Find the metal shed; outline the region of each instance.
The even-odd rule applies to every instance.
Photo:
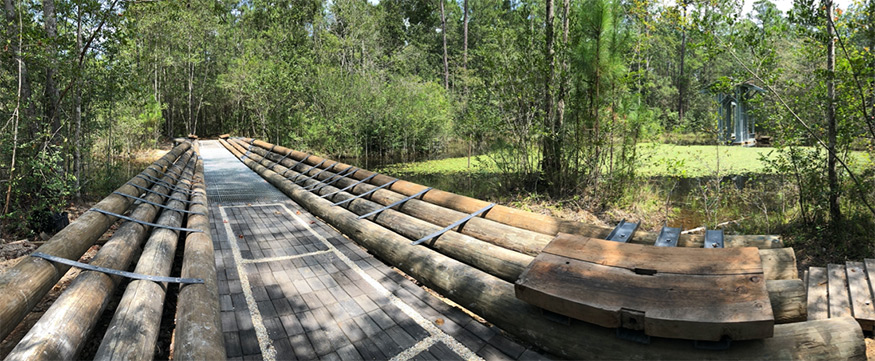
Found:
[[[718,140],[725,143],[730,143],[734,145],[740,145],[751,146],[756,143],[755,132],[755,118],[747,112],[750,108],[749,101],[757,94],[766,90],[749,83],[742,83],[737,85],[733,88],[733,92],[728,94],[724,93],[717,94],[717,99],[720,104],[718,122]]]

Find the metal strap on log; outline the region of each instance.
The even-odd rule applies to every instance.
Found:
[[[342,171],[335,174],[333,174],[329,177],[314,184],[313,185],[304,187],[304,189],[315,192],[324,187],[332,184],[341,178],[345,177],[353,173],[348,172],[356,167],[350,166]]]
[[[289,152],[284,155],[278,160],[271,165],[272,166],[267,167],[268,169],[273,170],[273,169],[276,165],[280,163],[288,157],[291,153],[292,152]]]
[[[92,208],[88,211],[95,211],[104,214],[116,217],[132,222],[156,228],[164,228],[173,230],[177,231],[190,232],[202,232],[201,230],[186,228],[168,226],[149,222],[144,221],[112,212],[96,208]],[[180,199],[174,198],[170,198],[174,200],[178,200]]]
[[[289,167],[287,167],[287,169],[281,173],[279,175],[285,177],[285,173],[292,170],[305,161],[311,156],[311,154],[307,154],[307,155],[293,165]]]
[[[723,230],[706,230],[704,248],[724,248],[724,234]]]
[[[375,177],[377,175],[376,173],[369,176],[367,177],[343,188],[338,190],[338,191],[333,192],[320,196],[322,198],[326,198],[338,193],[343,192],[344,192],[353,188],[358,185],[366,182]]]
[[[204,283],[204,279],[192,278],[168,277],[139,274],[118,270],[95,266],[45,254],[40,252],[35,252],[29,256],[44,259],[78,268],[132,279],[153,281],[160,283],[200,284]],[[162,227],[166,229],[171,227]]]
[[[254,144],[254,138],[250,143],[246,153],[240,158],[247,158],[249,155]]]
[[[491,209],[495,206],[495,203],[490,203],[489,205],[475,212],[470,214],[461,220],[457,221],[450,225],[437,232],[431,234],[411,243],[411,245],[418,245],[424,242],[432,239],[438,237],[444,233],[452,229],[461,225],[471,219]]]
[[[122,196],[133,199],[133,200],[148,204],[162,208],[184,213],[189,214],[193,214],[204,215],[204,213],[191,211],[190,210],[173,208],[165,205],[147,200],[139,197],[126,194],[119,192],[113,192],[113,194],[121,195]]]
[[[145,192],[159,195],[168,199],[169,200],[176,200],[184,203],[191,204],[199,204],[200,202],[173,197],[169,195],[158,192],[148,188],[142,187],[132,183],[127,183],[130,185]]]
[[[415,198],[422,195],[432,189],[432,187],[429,187],[413,195],[404,198],[391,204],[379,209],[363,215],[358,216],[357,219],[362,219],[370,216],[376,214],[380,213],[385,210],[404,203],[411,199]]]
[[[631,239],[638,227],[637,223],[626,222],[625,220],[621,220],[620,222],[614,229],[606,238],[608,240],[625,243]]]
[[[294,182],[299,177],[304,175],[315,168],[319,167],[327,161],[327,159],[323,159],[322,161],[317,164],[310,167],[305,170],[300,172],[292,178],[290,180]]]
[[[361,194],[355,196],[348,199],[337,202],[332,204],[332,206],[336,206],[344,204],[352,201],[359,198],[364,197],[375,192],[380,189],[388,187],[398,181],[398,179],[395,179],[375,188]]]
[[[170,190],[174,192],[180,192],[190,197],[193,193],[190,191],[179,188],[173,185],[156,178],[150,176],[144,175],[137,175],[136,177],[161,185]]]
[[[301,179],[294,182],[297,184],[301,183],[306,182],[306,180],[314,179],[315,178],[324,172],[329,171],[335,167],[337,163],[335,161],[335,163],[328,167],[306,178]]]

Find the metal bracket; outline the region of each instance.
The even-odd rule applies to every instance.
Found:
[[[96,208],[91,208],[90,211],[95,211],[107,215],[117,217],[124,220],[140,224],[157,228],[163,228],[177,231],[181,231],[193,233],[202,233],[202,230],[189,228],[176,227],[158,224],[144,221],[112,212],[111,212]]]
[[[304,189],[312,192],[334,183],[340,179],[352,174],[356,171],[355,167],[351,166],[342,171],[335,174],[310,186],[304,187]],[[355,169],[351,174],[349,171]]]
[[[404,203],[425,193],[432,189],[432,187],[427,187],[427,188],[417,193],[410,196],[404,198],[386,206],[376,210],[363,215],[358,216],[357,219],[362,219],[372,215],[380,213],[385,210]]]
[[[724,248],[724,234],[723,230],[706,230],[705,237],[705,241],[704,248]]]
[[[160,196],[166,198],[170,200],[176,200],[184,203],[191,204],[198,204],[206,206],[204,203],[196,201],[192,201],[178,198],[165,194],[143,187],[137,185],[132,183],[126,183],[132,186],[143,191],[159,195]]]
[[[379,174],[375,173],[370,176],[367,177],[337,191],[320,196],[320,198],[325,198],[341,192],[343,192],[353,188],[354,187],[371,179],[378,175]]]
[[[299,177],[305,174],[313,169],[318,167],[325,163],[328,159],[323,159],[322,161],[317,164],[310,167],[296,175],[292,178],[288,180],[292,180],[291,181],[296,183],[295,180]]]
[[[620,222],[608,236],[606,239],[612,241],[620,242],[624,243],[629,241],[638,227],[637,223],[626,222],[625,220],[621,220]]]
[[[170,283],[193,284],[203,284],[205,280],[197,278],[186,278],[170,277],[146,275],[129,272],[106,268],[78,262],[63,258],[54,256],[39,252],[34,252],[29,256],[45,259],[50,261],[88,270],[140,280],[147,280],[161,283],[165,282]]]
[[[288,167],[285,171],[280,174],[280,176],[284,176],[285,173],[293,169],[302,163],[306,160],[312,155],[308,154],[306,156],[296,163],[290,167]]]
[[[397,179],[393,179],[393,180],[375,188],[363,193],[342,201],[337,202],[332,204],[332,206],[336,206],[341,205],[356,199],[359,198],[364,197],[376,191],[390,186],[399,180]]]
[[[616,336],[621,339],[646,345],[651,343],[651,336],[647,335],[642,331],[638,330],[633,330],[622,328],[616,328]]]
[[[326,171],[332,170],[337,163],[335,161],[335,163],[328,167],[318,172],[313,175],[303,179],[294,182],[296,183],[296,184],[305,182],[308,180],[313,179],[321,174]]]
[[[662,227],[662,228],[654,245],[660,247],[677,247],[680,234],[682,228],[668,227]]]
[[[473,213],[472,213],[448,226],[439,231],[433,233],[418,240],[411,243],[411,245],[418,245],[424,242],[432,239],[438,237],[444,233],[454,228],[463,224],[469,220],[481,214],[486,212],[495,206],[495,203],[490,203],[489,205]]]
[[[206,216],[206,214],[201,212],[196,212],[192,211],[173,208],[159,203],[149,201],[145,199],[116,191],[112,193],[119,195],[139,201],[143,203],[150,204],[162,208],[174,211],[190,214],[202,215]]]

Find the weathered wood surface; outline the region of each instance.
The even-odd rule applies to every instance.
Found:
[[[772,336],[774,320],[757,250],[753,248],[715,249],[686,249],[654,247],[601,240],[560,233],[529,266],[516,284],[516,294],[521,300],[553,312],[606,327],[621,327],[644,331],[648,336],[717,341],[725,337],[735,340],[764,339]]]
[[[844,265],[834,264],[829,264],[827,268],[828,278],[829,318],[842,317],[853,317],[851,310]]]
[[[860,262],[846,262],[846,270],[852,313],[861,325],[864,330],[872,331],[875,327],[875,307],[873,307],[873,297],[869,280],[866,274],[864,263]]]
[[[503,224],[552,236],[562,232],[603,239],[611,232],[612,228],[595,226],[579,222],[560,220],[547,215],[542,215],[513,208],[497,205],[485,217]],[[430,203],[468,214],[472,213],[488,205],[488,202],[436,189],[425,194],[423,200]],[[726,247],[783,248],[783,243],[779,237],[772,235],[726,235]],[[284,154],[292,151],[290,158],[296,161],[303,159],[307,154],[284,147],[249,138],[243,138],[242,141],[251,142],[256,146]],[[391,187],[406,196],[418,193],[427,187],[406,181],[399,181]],[[703,235],[681,235],[678,245],[684,247],[703,247],[704,239]],[[632,242],[652,245],[659,234],[640,230],[635,233]],[[375,176],[370,183],[379,186],[395,179],[382,175]],[[363,179],[373,174],[373,172],[362,170],[355,173],[352,177],[358,180]],[[324,158],[311,156],[304,162],[311,165],[319,164]],[[336,166],[342,169],[349,165],[341,163]],[[330,162],[326,162],[325,166],[331,166]]]
[[[43,316],[7,356],[6,360],[52,360],[73,359],[82,347],[104,309],[119,280],[119,276],[112,276],[94,271],[83,271],[50,307]],[[150,232],[147,226],[126,220],[118,229],[92,260],[91,265],[112,269],[126,269]],[[158,212],[158,207],[145,203],[139,203],[129,217],[148,222],[153,222]],[[193,166],[192,152],[186,152],[170,169],[177,169],[180,175],[184,167]],[[164,203],[162,197],[154,193],[149,193],[145,199],[157,203]],[[169,188],[157,182],[152,189],[164,194],[170,194]],[[162,181],[172,185],[176,182],[171,177],[165,176]]]
[[[766,287],[769,293],[770,301],[776,324],[796,322],[801,322],[807,320],[807,290],[803,281],[798,279],[793,280],[767,280]]]
[[[203,233],[189,233],[185,240],[183,261],[181,273],[181,277],[205,279],[205,284],[188,284],[181,287],[178,298],[176,319],[177,325],[174,336],[173,360],[226,360],[224,340],[222,330],[217,282],[217,275],[213,244],[211,239],[206,192],[203,176],[203,161],[199,158],[196,165],[195,201],[203,202],[203,205],[194,204],[190,207],[192,211],[204,213],[205,215],[189,215],[186,225],[187,228],[200,229]]]
[[[808,320],[814,320],[829,319],[828,283],[827,268],[819,267],[810,267],[808,275],[808,304],[807,308]]]
[[[537,255],[554,237],[504,225],[484,218],[477,217],[467,222],[461,232],[484,241],[531,256]],[[767,279],[798,279],[795,255],[792,249],[788,248],[760,249],[764,269]],[[445,226],[459,219],[463,218],[466,214],[416,199],[412,199],[395,209],[430,223]],[[257,155],[255,159],[263,165],[272,167],[281,174],[292,178],[300,171],[311,170],[307,172],[310,176],[318,172],[309,165],[292,160],[293,156],[284,158],[278,154],[269,152],[259,147],[253,147],[249,153]],[[392,185],[390,190],[385,189],[374,192],[367,198],[382,205],[388,205],[405,197],[395,187],[400,181]],[[361,194],[376,188],[374,185],[363,183],[350,190],[350,194]],[[333,184],[341,189],[357,182],[352,176],[338,181]],[[249,143],[230,139],[230,144],[245,152],[249,150]],[[322,180],[330,178],[337,173],[324,172],[317,179]],[[335,189],[327,187],[319,191],[320,194],[332,193]],[[339,194],[331,198],[336,201],[345,199],[346,195]],[[334,164],[327,160],[323,165],[329,167]],[[337,169],[346,169],[347,165],[338,165]],[[286,171],[286,167],[293,167],[294,171]],[[368,218],[379,220],[379,216],[373,216]],[[492,210],[486,214],[487,219]],[[269,159],[265,162],[261,157]]]
[[[45,295],[70,267],[37,258],[29,258],[20,262],[14,267],[0,275],[0,339],[5,338],[25,316]],[[96,212],[88,212],[60,231],[36,251],[69,259],[78,260],[118,218]],[[140,174],[158,178],[162,176],[155,168],[163,171],[191,147],[189,143],[183,143],[173,149]],[[117,213],[124,213],[132,203],[132,199],[116,194],[110,194],[93,207]],[[152,184],[139,177],[134,177],[115,191],[134,196],[140,195],[140,190],[130,184],[148,188]]]
[[[427,245],[449,256],[510,282],[514,282],[534,258],[498,248],[494,248],[489,244],[474,241],[469,238],[450,232]],[[439,227],[430,227],[424,230],[417,227],[421,222],[402,217],[392,211],[384,211],[390,214],[369,218],[384,226],[412,239],[417,239],[421,236],[426,235]],[[785,272],[769,272],[792,267],[795,273],[795,256],[790,248],[781,249],[759,249],[760,255],[764,261],[763,269],[769,281],[768,275],[781,277],[790,274]],[[786,305],[779,310],[790,312],[790,314],[775,314],[776,319],[781,321],[797,319],[798,315],[791,303],[801,299],[788,297],[786,293],[777,293],[770,296],[772,303]],[[263,166],[272,167],[275,172],[287,178],[293,178],[301,173],[290,171],[284,166],[261,156],[264,150],[249,152],[248,158]],[[349,208],[359,214],[365,214],[379,207],[375,205],[370,205],[369,201],[360,199],[350,203]],[[242,154],[247,153],[248,144],[231,140],[226,146],[231,147]],[[342,193],[331,200],[341,201],[352,197],[352,193]],[[337,188],[329,186],[319,191],[320,194],[333,193]],[[304,187],[315,184],[315,180],[302,183]],[[703,249],[683,248],[689,252],[697,252]],[[796,307],[806,307],[803,302]],[[466,224],[465,230],[471,226]],[[296,162],[288,165],[294,166]],[[361,190],[355,192],[361,194]]]
[[[825,268],[821,267],[812,267],[807,271],[808,303],[808,320],[833,318],[852,317],[859,323],[864,330],[875,331],[875,303],[871,281],[875,267],[875,260],[867,259],[862,262],[848,261],[846,265],[830,264]]]
[[[835,360],[840,359],[861,360],[865,358],[865,346],[859,325],[849,319],[838,319],[804,322],[775,326],[774,336],[770,339],[734,342],[729,350],[716,352],[696,350],[686,341],[656,338],[649,346],[616,339],[614,330],[580,322],[563,325],[544,319],[537,308],[515,298],[513,284],[466,265],[425,247],[411,246],[409,240],[377,224],[358,220],[355,214],[343,208],[330,206],[331,203],[295,185],[249,158],[242,161],[297,202],[379,256],[440,293],[481,316],[504,330],[559,356],[572,359],[692,359],[699,360],[722,359],[826,359]],[[239,158],[243,153],[225,142],[221,142]]]
[[[109,326],[95,355],[94,360],[145,360],[153,356],[163,311],[167,284],[161,284],[147,280],[132,280],[127,286]],[[151,232],[133,273],[145,275],[162,276],[169,276],[175,255],[180,232],[167,228],[156,228]],[[166,204],[170,209],[163,209],[156,223],[172,227],[181,227],[184,217],[184,213],[172,209],[187,210],[187,204],[177,200],[171,200]],[[193,184],[186,179],[182,179],[176,184],[177,190],[170,196],[180,199],[189,199],[188,192]],[[183,178],[192,178],[194,171],[194,160],[183,174]]]

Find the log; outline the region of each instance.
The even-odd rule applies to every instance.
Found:
[[[426,244],[442,253],[509,282],[515,282],[522,272],[532,261],[533,257],[493,247],[488,243],[479,242],[453,232],[448,232],[437,240]],[[387,210],[375,219],[378,224],[415,240],[440,227],[430,227],[415,219],[406,218],[392,210]],[[787,275],[773,270],[795,268],[795,256],[791,248],[780,249],[759,249],[766,281],[771,282],[772,277]],[[371,204],[362,198],[351,202],[349,209],[358,214],[365,214],[379,207]],[[274,169],[276,174],[289,178],[293,178],[300,174],[278,164]],[[249,147],[237,142],[223,143],[237,154],[244,154]],[[274,162],[265,159],[256,152],[250,152],[247,158],[261,165],[267,164],[272,166]],[[784,294],[770,294],[771,303],[786,304],[799,299],[783,300]],[[331,186],[326,186],[319,194],[327,194],[339,190]],[[792,313],[788,316],[781,314],[776,315],[776,320],[792,319],[797,315]],[[342,193],[335,200],[339,201],[353,197],[349,194]],[[792,311],[792,307],[788,306],[779,310],[779,312]],[[304,186],[315,184],[315,181],[303,182]]]
[[[119,281],[119,277],[95,271],[83,271],[50,307],[43,316],[7,356],[6,360],[51,360],[74,359],[94,327]],[[112,269],[126,269],[148,235],[147,226],[126,220],[100,250],[89,264]],[[129,217],[152,223],[158,212],[158,207],[145,203],[139,203]],[[192,152],[186,152],[171,169],[182,169],[190,163]],[[162,197],[151,192],[145,199],[157,203],[162,203]],[[170,193],[167,187],[157,183],[152,189],[166,194]],[[162,181],[172,184],[176,183],[171,177],[165,176]]]
[[[188,278],[200,278],[205,280],[205,284],[188,284],[181,287],[178,298],[177,315],[177,327],[174,334],[173,349],[173,360],[225,360],[226,356],[220,314],[219,296],[217,286],[217,274],[212,240],[210,234],[209,216],[201,215],[189,215],[186,228],[201,229],[203,233],[191,233],[186,237],[181,276]],[[203,162],[199,158],[196,165],[197,182],[194,189],[200,194],[195,195],[194,200],[203,202],[203,205],[194,204],[191,208],[193,211],[208,214],[208,205],[203,177]]]
[[[528,264],[532,261],[533,257],[526,255],[482,241],[464,234],[449,231],[434,239],[429,241],[424,244],[458,260],[510,282],[515,281]],[[414,240],[427,236],[444,228],[391,209],[387,209],[377,216],[369,217],[373,222],[383,225],[404,236]],[[365,214],[383,207],[382,205],[363,198],[359,198],[346,204],[346,208],[358,214]],[[336,202],[354,197],[348,193],[340,193],[333,198]],[[249,158],[257,162],[265,160],[258,154],[250,153]],[[327,193],[340,190],[332,186],[327,186],[321,191]],[[314,180],[302,181],[302,186],[314,185],[318,182]],[[284,176],[291,177],[301,173],[293,172],[286,172]],[[277,166],[279,172],[282,173],[288,168]],[[237,151],[244,151],[237,143]],[[465,225],[466,229],[471,225]]]
[[[766,282],[766,287],[769,293],[771,305],[775,319],[776,324],[799,322],[807,320],[807,290],[803,281],[799,279],[792,279],[790,280],[771,280]]]
[[[68,270],[69,266],[49,262],[35,258],[28,258],[0,275],[0,339],[5,338],[26,315],[48,292],[51,288]],[[117,219],[97,212],[87,212],[55,235],[45,244],[37,249],[38,252],[74,260],[78,260]],[[160,178],[161,174],[156,169],[163,171],[173,163],[182,154],[190,148],[190,144],[184,143],[174,148],[139,174]],[[132,203],[130,198],[115,194],[110,194],[93,207],[119,214],[125,212]],[[133,197],[141,194],[140,190],[130,184],[148,188],[151,183],[139,177],[134,177],[115,191]]]
[[[728,351],[706,351],[693,349],[688,341],[655,338],[649,346],[617,339],[614,330],[580,322],[563,325],[544,319],[538,309],[515,298],[513,285],[425,247],[410,246],[408,239],[372,222],[361,222],[351,211],[338,207],[331,207],[329,202],[287,181],[277,174],[249,159],[244,158],[243,162],[315,215],[323,219],[383,259],[442,294],[508,332],[559,356],[574,359],[741,359],[864,359],[865,347],[860,326],[853,319],[837,319],[804,322],[775,326],[774,338],[734,342]],[[229,147],[239,158],[242,154],[235,148]]]
[[[523,230],[483,218],[475,217],[466,223],[461,232],[486,242],[531,256],[536,256],[552,240],[553,236]],[[774,248],[772,249],[761,249],[761,256],[767,280],[776,279],[797,279],[795,252],[790,248]],[[463,217],[467,214],[412,198],[399,208],[403,212],[430,223],[446,226]],[[276,161],[281,160],[273,169],[279,168],[278,172],[288,177],[299,174],[295,171],[303,171],[311,167],[289,159],[295,156],[284,158],[259,147],[253,147],[249,155],[263,165],[274,166]],[[368,198],[384,206],[405,198],[395,190],[395,185],[404,181],[399,181],[391,186],[392,190],[381,189],[371,194]],[[349,191],[361,194],[376,188],[373,184],[362,183]],[[248,144],[232,139],[227,142],[242,152],[249,150]],[[334,183],[339,189],[355,183],[350,177]],[[326,171],[315,178],[324,180],[336,174]],[[332,193],[338,189],[329,186],[321,189],[320,194]],[[335,201],[346,199],[347,194],[341,192],[331,198]],[[292,172],[285,172],[287,167],[297,165]],[[326,161],[323,165],[330,168],[334,161]],[[317,174],[318,169],[311,169],[307,175]],[[347,165],[336,165],[335,169],[346,169]],[[494,210],[485,213],[487,218]],[[368,217],[380,221],[380,217]],[[359,170],[353,175],[358,178]],[[264,160],[263,156],[268,156],[268,161]],[[419,237],[409,236],[415,240]],[[431,194],[431,190],[424,195]],[[260,141],[255,141],[256,146]]]
[[[94,358],[96,360],[110,360],[114,359],[137,360],[149,359],[153,356],[157,339],[164,306],[167,283],[158,283],[148,280],[133,280],[128,284]],[[178,231],[166,228],[156,228],[151,232],[133,273],[145,275],[162,276],[169,276],[176,253],[177,243],[180,236]],[[173,227],[181,227],[184,216],[183,212],[171,210],[173,209],[187,210],[187,204],[178,200],[171,200],[166,204],[169,208],[162,211],[156,223]],[[175,185],[178,190],[171,195],[180,199],[189,199],[187,192],[193,187],[190,181],[183,179]],[[191,166],[185,173],[185,177],[191,177],[193,173]]]
[[[574,221],[568,221],[504,206],[498,205],[485,215],[487,219],[515,227],[554,236],[560,232],[574,234],[603,239],[611,232],[613,228],[596,226]],[[488,202],[436,189],[425,194],[423,200],[430,203],[453,209],[466,214],[472,213],[486,206]],[[769,235],[726,235],[725,240],[726,247],[783,248],[783,243],[779,236]],[[307,154],[254,139],[253,144],[261,148],[268,149],[285,154],[292,151],[291,157],[296,161],[303,159]],[[427,187],[406,181],[398,181],[391,187],[403,195],[413,195]],[[704,247],[704,235],[681,235],[677,245],[687,247]],[[639,230],[635,232],[632,243],[651,244],[656,242],[657,233]],[[372,179],[371,183],[379,186],[395,179],[381,174]],[[362,170],[355,173],[353,177],[360,180],[370,176],[373,172]],[[319,164],[324,158],[311,156],[304,162],[311,165]],[[253,138],[241,138],[246,142],[252,142]],[[339,163],[337,167],[344,168],[347,164]],[[330,166],[328,161],[324,166]]]

